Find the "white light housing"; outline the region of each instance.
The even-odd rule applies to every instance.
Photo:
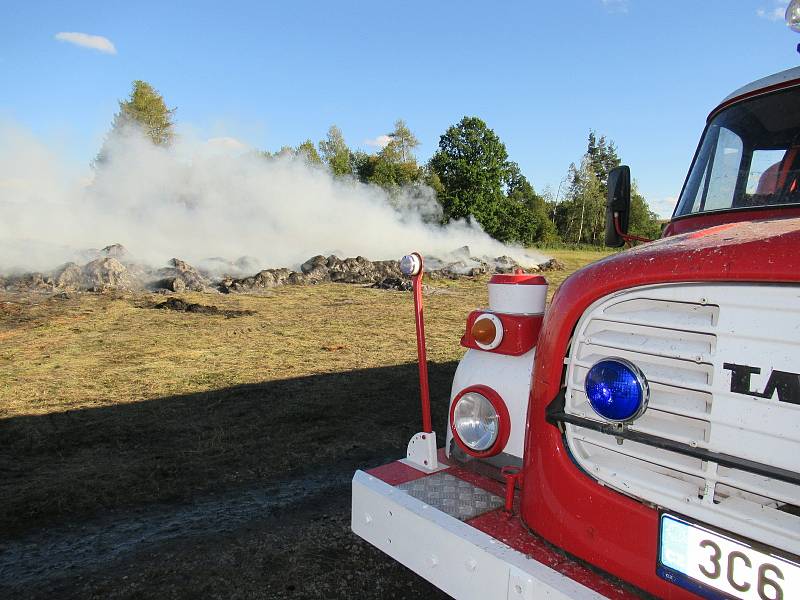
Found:
[[[506,274],[504,275],[494,275],[490,280],[488,285],[490,310],[496,313],[517,314],[544,314],[548,287],[547,282],[544,277],[527,274]]]
[[[489,313],[484,313],[477,318],[473,324],[472,333],[474,339],[479,348],[486,350],[492,350],[498,347],[502,342],[504,335],[504,329],[502,321],[496,315]],[[477,329],[483,326],[487,326],[486,322],[490,323],[488,331],[495,331],[491,338],[484,341],[481,341],[476,334]]]
[[[796,32],[800,32],[800,0],[792,0],[786,9],[785,18],[787,26]]]
[[[453,425],[460,440],[473,451],[480,452],[486,451],[493,446],[499,434],[500,424],[500,418],[492,403],[483,395],[476,392],[468,392],[458,400],[453,413]]]
[[[415,276],[421,271],[421,261],[418,255],[414,254],[403,256],[400,261],[399,266],[402,274],[409,277]]]

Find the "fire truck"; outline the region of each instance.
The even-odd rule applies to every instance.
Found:
[[[576,271],[560,286],[546,310],[547,280],[536,274],[494,275],[489,282],[489,307],[469,314],[461,344],[467,348],[454,377],[443,449],[430,423],[421,287],[424,265],[420,254],[405,256],[400,265],[414,283],[423,412],[423,430],[412,437],[403,460],[354,474],[352,485],[352,529],[356,534],[458,599],[609,598],[723,598],[781,600],[800,599],[800,67],[744,85],[712,109],[671,220],[659,240],[636,245]],[[606,244],[619,247],[629,243],[630,171],[625,165],[612,171],[608,183]]]

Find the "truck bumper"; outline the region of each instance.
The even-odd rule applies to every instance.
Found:
[[[356,471],[352,483],[352,529],[356,534],[457,599],[488,599],[529,600],[542,598],[582,600],[635,597],[626,590],[539,542],[532,547],[513,548],[506,541],[535,537],[525,530],[518,518],[506,515],[501,508],[490,507],[482,514],[466,520],[449,514],[414,496],[396,484],[432,476],[427,474],[407,475],[414,470],[404,465],[394,470],[388,465],[370,472]],[[488,533],[493,527],[493,522],[504,541]],[[489,484],[489,493],[498,492],[497,484]],[[458,478],[459,469],[447,469]],[[526,551],[538,554],[539,561]],[[477,481],[468,476],[470,485]],[[397,471],[404,474],[396,478]]]

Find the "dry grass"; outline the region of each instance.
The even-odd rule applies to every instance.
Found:
[[[303,287],[289,285],[261,295],[184,294],[185,299],[225,310],[252,310],[256,313],[235,318],[151,309],[163,296],[150,295],[80,294],[70,298],[0,295],[0,430],[6,441],[0,452],[0,523],[13,521],[15,529],[40,517],[55,517],[133,503],[180,498],[220,485],[268,477],[302,459],[340,461],[343,451],[354,461],[372,459],[401,448],[415,424],[410,422],[416,410],[414,372],[415,350],[411,295],[340,284]],[[458,345],[468,311],[487,304],[486,280],[434,282],[426,301],[426,326],[434,392],[446,398],[453,366],[464,350]],[[374,429],[372,443],[320,450],[333,433],[319,424],[339,413],[342,420],[357,411],[363,420],[358,427]],[[599,253],[550,251],[569,267],[568,271],[548,274],[552,290],[574,269],[604,255]],[[399,402],[392,395],[412,400],[376,419],[370,407]],[[268,413],[265,402],[279,402],[289,394],[294,400],[277,416]],[[285,451],[279,466],[263,467],[264,457]],[[296,435],[297,423],[315,424],[306,437]],[[296,445],[289,444],[277,434],[286,423],[285,433]],[[341,409],[353,398],[353,409]],[[274,439],[263,433],[275,429]],[[270,419],[283,419],[279,427]]]
[[[415,359],[414,332],[410,295],[347,285],[331,284],[308,287],[285,286],[264,295],[231,295],[185,294],[181,298],[230,310],[253,310],[255,314],[236,318],[150,309],[164,297],[151,295],[119,296],[84,294],[73,299],[45,298],[25,312],[28,320],[2,319],[0,346],[0,416],[28,415],[138,401],[237,385],[410,362]],[[461,352],[458,343],[467,310],[486,303],[485,285],[467,282],[440,289],[426,297],[427,325],[432,361],[442,362],[456,359]]]
[[[31,304],[17,298],[0,299],[0,418],[130,402],[252,383],[310,375],[407,363],[416,360],[410,295],[347,285],[329,284],[310,287],[285,286],[263,295],[182,294],[182,298],[228,310],[252,310],[256,313],[237,318],[149,309],[164,297],[153,295],[106,295],[84,294],[68,299],[39,297]],[[448,362],[463,354],[459,344],[467,312],[488,303],[485,281],[433,281],[433,292],[426,297],[426,329],[431,362]],[[552,292],[571,271],[606,254],[557,250],[556,255],[569,269],[548,274]]]

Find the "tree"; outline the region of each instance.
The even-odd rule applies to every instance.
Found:
[[[519,243],[528,246],[544,241],[550,242],[559,240],[556,228],[548,217],[547,204],[522,173],[517,163],[510,161],[505,146],[494,132],[481,120],[475,117],[464,117],[457,125],[450,127],[440,139],[439,148],[429,163],[425,179],[438,188],[437,193],[444,210],[444,220],[474,217],[489,235],[503,242]]]
[[[607,181],[610,171],[622,163],[617,153],[616,147],[613,141],[608,142],[603,134],[598,140],[594,131],[590,131],[588,138],[587,151],[586,155],[591,163],[592,169],[601,184],[603,190],[607,192]]]
[[[635,181],[633,182],[631,193],[631,205],[629,217],[629,232],[634,235],[642,236],[651,239],[658,239],[661,235],[661,228],[659,216],[650,209],[644,197],[639,194]]]
[[[402,163],[408,163],[413,162],[416,166],[416,161],[413,155],[413,150],[419,146],[419,141],[410,130],[402,119],[398,119],[395,123],[394,130],[388,134],[390,141],[380,152],[391,162]]]
[[[95,161],[96,166],[108,160],[109,149],[108,140],[130,128],[137,128],[156,145],[167,146],[171,144],[174,138],[174,125],[173,118],[176,108],[168,108],[161,94],[147,82],[140,80],[135,80],[132,84],[131,92],[128,99],[119,101],[119,112],[115,114],[109,134]]]
[[[420,143],[402,119],[396,121],[394,130],[388,134],[390,142],[374,155],[358,153],[355,171],[362,182],[376,184],[388,190],[417,183],[425,179],[425,174],[417,164],[413,151]]]
[[[437,175],[444,189],[439,199],[443,206],[445,221],[473,217],[480,223],[489,234],[495,236],[500,225],[499,205],[504,197],[503,187],[510,173],[507,150],[496,134],[478,117],[464,117],[458,124],[450,127],[440,138],[439,147],[429,163],[431,171]]]
[[[597,137],[594,131],[590,131],[587,144],[587,150],[582,159],[580,166],[571,165],[567,176],[568,188],[565,199],[552,205],[553,219],[559,234],[564,241],[599,245],[603,241],[606,215],[605,203],[607,196],[607,179],[610,171],[621,164],[615,144],[604,136]],[[657,217],[648,207],[646,201],[638,192],[634,183],[632,187],[629,231],[634,234],[652,238],[658,237],[660,230]]]
[[[338,176],[351,174],[351,153],[345,142],[342,132],[337,126],[333,125],[328,130],[326,139],[319,142],[319,147],[320,153],[325,162],[330,168],[334,175]]]
[[[147,82],[140,80],[135,80],[132,85],[132,89],[129,99],[119,102],[119,111],[115,116],[112,126],[112,131],[120,130],[127,126],[134,125],[138,126],[154,144],[165,146],[170,144],[174,138],[174,124],[172,118],[176,110],[175,108],[169,109],[160,93]]]
[[[568,179],[570,183],[565,199],[556,206],[555,220],[559,235],[565,241],[578,243],[601,244],[605,221],[605,197],[601,183],[594,170],[591,159],[587,152],[581,162],[580,167],[576,167],[574,163],[570,165]]]
[[[263,151],[257,152],[261,157],[267,159],[294,158],[300,158],[310,165],[322,165],[322,160],[311,140],[306,140],[295,148],[291,146],[287,145],[282,146],[277,152],[272,153],[268,151]]]
[[[313,142],[309,139],[299,145],[295,151],[295,155],[303,158],[309,165],[322,165],[322,159],[316,149]]]
[[[538,194],[524,175],[520,172],[516,163],[511,163],[512,167],[507,186],[509,202],[516,203],[524,207],[523,211],[516,210],[518,214],[516,223],[507,223],[513,232],[512,240],[527,245],[531,245],[538,242],[552,243],[558,240],[558,233],[554,224],[549,217],[548,207],[544,198]],[[516,230],[513,229],[516,224]]]

